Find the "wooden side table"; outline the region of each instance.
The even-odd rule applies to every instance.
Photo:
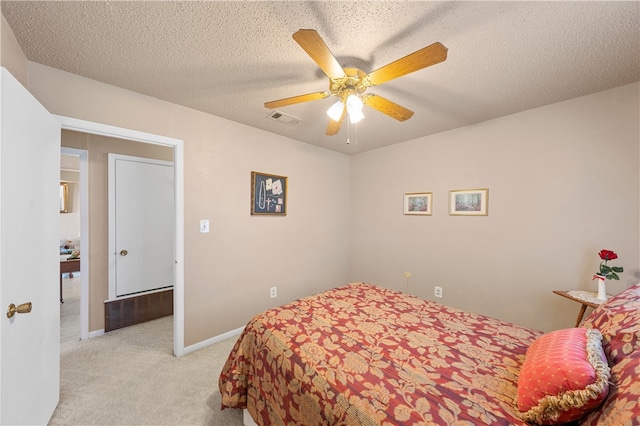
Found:
[[[571,295],[569,291],[554,290],[553,293],[582,304],[577,318],[575,327],[579,326],[586,310],[587,306],[594,308],[596,308],[606,301],[596,301],[584,299],[574,295]],[[597,292],[586,292],[592,295],[594,300],[597,300]]]
[[[62,260],[60,262],[60,303],[65,303],[63,302],[62,281],[62,275],[65,273],[77,272],[80,271],[80,261],[79,257],[74,259]]]

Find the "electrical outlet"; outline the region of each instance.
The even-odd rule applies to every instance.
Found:
[[[439,286],[435,286],[434,289],[434,296],[438,298],[442,298],[443,296],[443,288]]]
[[[277,286],[276,288],[275,286],[270,288],[270,297],[272,298],[276,298],[277,296]]]

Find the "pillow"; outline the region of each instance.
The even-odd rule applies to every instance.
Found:
[[[640,375],[640,350],[639,350],[622,359],[622,360],[611,368],[611,390],[609,395],[601,408],[593,412],[580,421],[580,425],[585,426],[614,425],[637,425],[640,418],[640,386],[638,386],[638,378]]]
[[[602,335],[598,330],[581,328],[570,328],[548,333],[536,339],[527,350],[518,381],[517,406],[521,420],[543,424],[561,424],[573,421],[582,417],[602,403],[609,391],[610,370],[602,346]]]
[[[640,283],[616,295],[595,310],[591,314],[580,327],[598,329],[603,337],[602,343],[610,365],[615,365],[630,354],[640,349]]]
[[[635,314],[635,318],[631,319],[631,323],[637,322],[638,316],[638,309],[640,306],[640,283],[639,283],[615,295],[602,304],[591,312],[583,322],[581,326],[588,328],[596,328],[602,330],[610,326],[619,320],[618,317],[612,324],[611,319],[611,314],[625,313],[632,316]]]

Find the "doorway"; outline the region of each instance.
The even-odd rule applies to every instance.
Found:
[[[174,275],[174,356],[180,356],[184,355],[184,224],[184,216],[183,141],[178,139],[131,130],[62,116],[54,116],[61,124],[62,129],[77,132],[157,145],[162,145],[172,148],[173,152],[175,194],[174,255],[175,262]],[[85,324],[81,324],[81,336],[86,331],[86,337],[93,337],[88,330],[88,321],[84,330]],[[81,318],[84,312],[88,316],[88,299],[86,304],[81,304]],[[89,266],[87,261],[86,273],[82,273],[81,276],[90,276]],[[88,234],[87,230],[81,229],[81,235]],[[85,258],[91,254],[87,252]]]
[[[61,249],[61,261],[75,254],[80,254],[80,272],[70,273],[68,277],[61,278],[61,342],[66,341],[89,338],[88,311],[88,259],[86,250],[88,246],[88,195],[87,174],[88,154],[86,150],[61,147],[61,166],[60,179],[68,183],[68,207],[67,212],[61,214],[61,227],[60,231]],[[64,296],[67,296],[66,304],[62,303]],[[81,271],[86,271],[83,275]]]

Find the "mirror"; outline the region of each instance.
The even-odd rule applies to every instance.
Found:
[[[61,181],[60,186],[60,213],[67,213],[68,211],[68,184]]]

